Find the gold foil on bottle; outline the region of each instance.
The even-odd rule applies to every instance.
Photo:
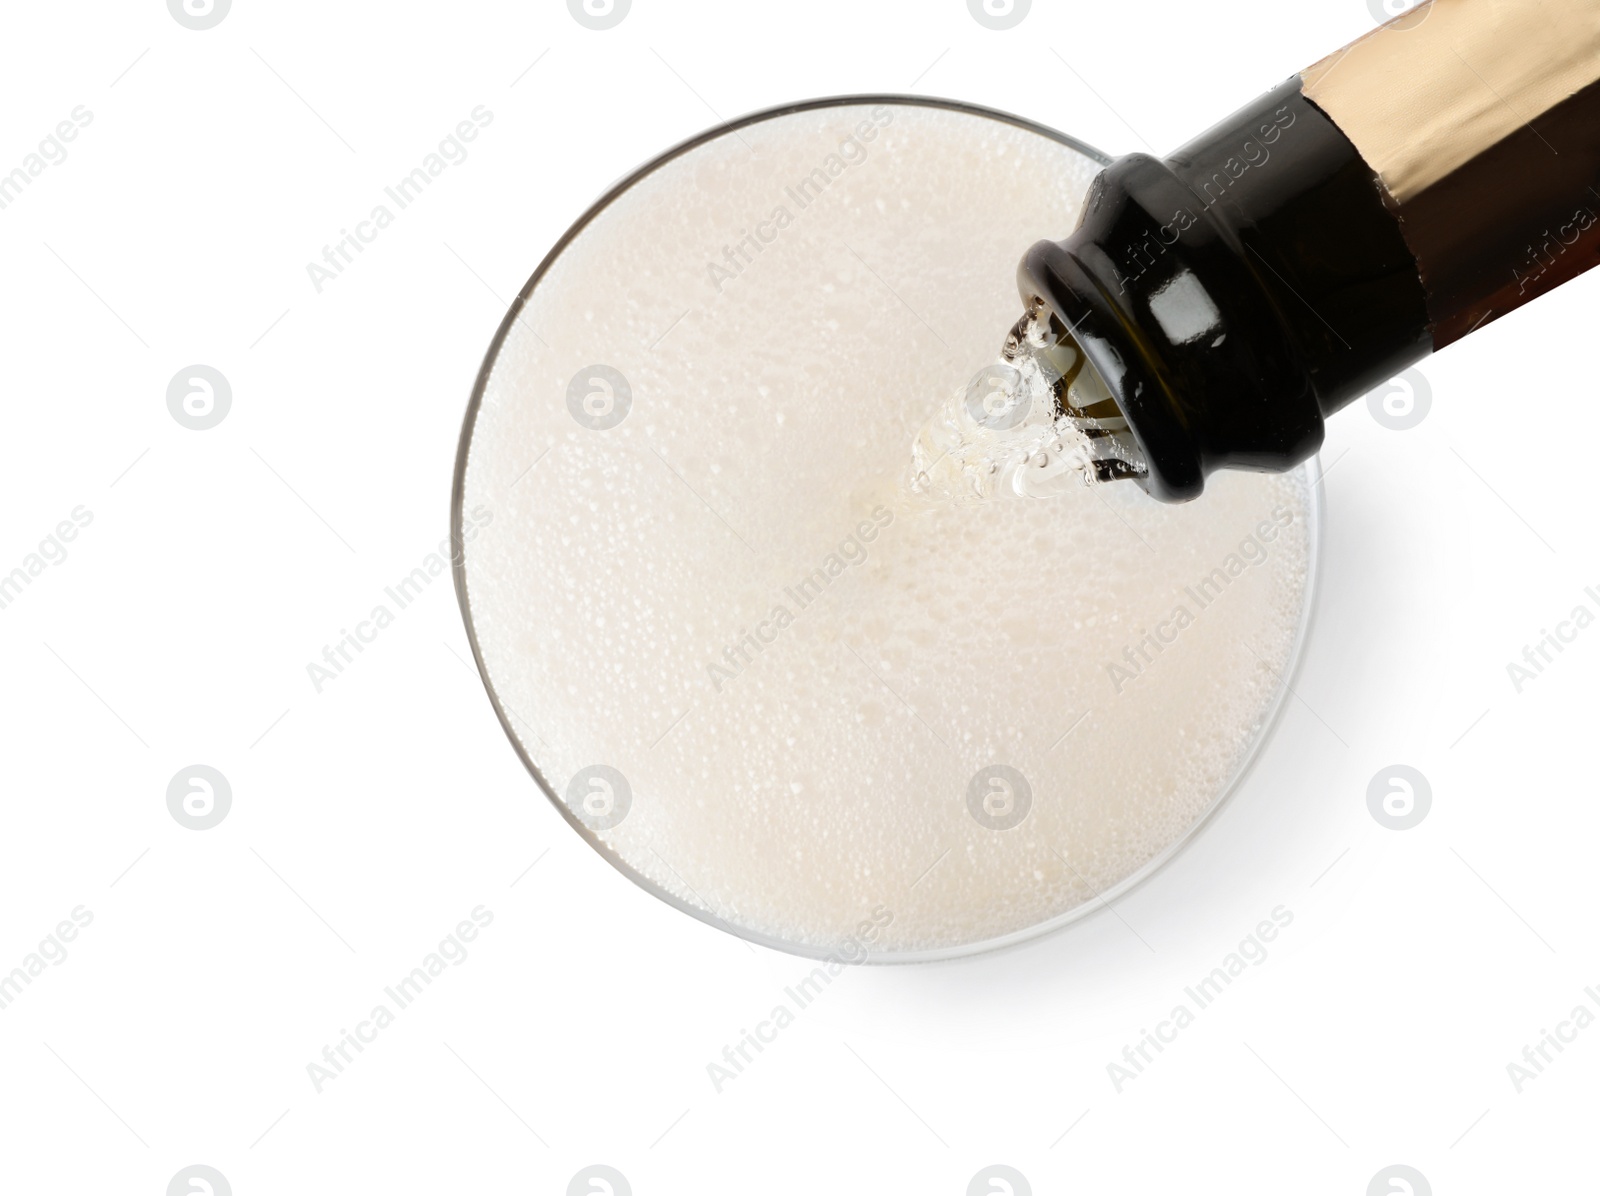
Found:
[[[1302,73],[1305,94],[1335,121],[1402,205],[1600,78],[1600,0],[1431,0],[1316,64]]]

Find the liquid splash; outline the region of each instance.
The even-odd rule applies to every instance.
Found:
[[[1012,329],[997,361],[980,369],[964,387],[947,398],[914,440],[909,481],[910,491],[927,502],[981,502],[1005,497],[1046,498],[1112,478],[1140,476],[1144,466],[1113,397],[1074,339],[1046,311],[1032,310]]]

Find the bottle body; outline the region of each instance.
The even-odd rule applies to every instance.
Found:
[[[1149,493],[1167,502],[1193,499],[1216,468],[1287,470],[1318,450],[1327,416],[1418,360],[1600,262],[1600,2],[1552,0],[1530,12],[1517,0],[1433,0],[1287,82],[1163,160],[1139,154],[1115,161],[1095,182],[1079,227],[1066,241],[1035,244],[1019,266],[1019,287],[1029,307],[1047,309],[1075,339],[1113,392],[1146,464]],[[1538,47],[1482,67],[1469,58],[1536,22]]]

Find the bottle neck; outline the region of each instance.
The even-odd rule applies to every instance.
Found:
[[[1063,242],[1042,242],[1030,249],[1018,272],[1024,302],[1048,307],[1077,340],[1116,398],[1147,461],[1149,492],[1167,502],[1194,498],[1217,467],[1284,470],[1312,455],[1323,441],[1323,418],[1425,355],[1431,347],[1426,300],[1418,266],[1375,177],[1348,139],[1303,93],[1294,78],[1162,161],[1140,154],[1118,160],[1095,181],[1079,229]]]

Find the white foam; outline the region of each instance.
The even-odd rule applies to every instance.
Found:
[[[937,951],[1015,934],[1071,912],[1160,857],[1203,816],[1249,756],[1288,668],[1305,604],[1313,537],[1303,476],[1216,475],[1199,503],[1161,507],[1128,483],[1071,488],[1057,497],[969,505],[912,503],[905,492],[907,447],[941,402],[987,360],[1020,313],[1012,267],[1033,240],[1070,231],[1095,164],[1043,136],[971,114],[899,105],[821,109],[768,120],[679,155],[611,204],[555,260],[501,347],[472,430],[462,504],[477,532],[464,557],[471,617],[488,674],[520,744],[558,795],[580,770],[600,763],[621,771],[633,796],[625,818],[592,837],[619,861],[673,897],[749,933],[820,952],[868,936],[874,953]],[[989,830],[969,812],[968,781],[995,763],[1020,770],[1033,792],[1028,816],[1012,830]],[[610,430],[581,426],[568,407],[569,383],[596,363],[622,374],[632,406]]]

